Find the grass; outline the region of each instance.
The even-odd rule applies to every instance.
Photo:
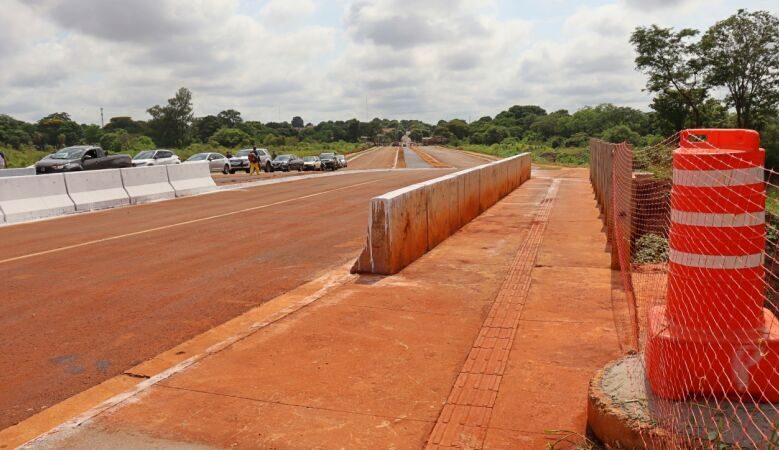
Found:
[[[455,147],[460,149],[504,158],[527,152],[531,153],[535,163],[569,167],[586,167],[589,163],[589,149],[585,147],[581,148],[575,147],[568,147],[554,148],[542,145],[528,144],[513,142],[490,145],[484,145],[466,144]]]
[[[294,153],[301,157],[320,154],[326,152],[335,152],[343,154],[349,154],[369,148],[371,144],[339,142],[331,143],[313,143],[304,142],[293,145],[287,146],[270,146],[266,147],[279,155],[289,153]],[[54,151],[40,151],[32,147],[24,147],[20,149],[4,148],[0,149],[6,156],[8,168],[20,168],[32,165]],[[190,145],[186,148],[175,150],[177,155],[184,160],[197,153],[206,152],[218,152],[224,154],[229,150],[234,153],[242,147],[235,149],[229,149],[219,146],[198,143]],[[129,154],[133,156],[141,151],[115,152]]]

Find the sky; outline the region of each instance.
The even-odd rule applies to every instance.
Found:
[[[514,104],[537,104],[550,111],[608,103],[646,109],[651,98],[643,90],[646,78],[635,70],[629,36],[636,26],[692,27],[702,30],[742,8],[779,13],[778,2],[758,0],[542,0],[0,0],[0,113],[33,122],[50,113],[64,111],[81,123],[100,123],[100,107],[105,117],[130,116],[138,120],[149,119],[145,110],[170,98],[180,86],[192,90],[196,117],[231,108],[239,110],[246,120],[283,121],[300,114],[306,122],[359,118],[418,119],[433,122],[455,118],[471,120],[494,115]]]

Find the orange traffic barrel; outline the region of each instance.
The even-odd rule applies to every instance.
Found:
[[[765,152],[760,147],[758,133],[750,130],[724,130],[698,129],[681,132],[679,148],[673,152],[673,185],[671,195],[671,221],[669,235],[669,260],[666,304],[650,308],[648,312],[648,338],[645,354],[647,376],[654,392],[662,397],[676,399],[698,394],[727,396],[750,395],[754,398],[779,402],[779,373],[774,369],[779,363],[779,326],[774,315],[763,307],[765,296],[764,250],[766,233],[764,168]]]

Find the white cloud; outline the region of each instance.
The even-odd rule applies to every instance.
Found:
[[[317,10],[317,4],[312,0],[270,0],[262,9],[259,16],[263,23],[269,26],[289,25],[314,14]]]
[[[237,108],[247,118],[268,121],[302,115],[308,122],[330,119],[366,118],[366,98],[369,115],[434,121],[443,118],[491,115],[513,104],[536,103],[550,110],[610,102],[645,108],[649,98],[641,91],[645,78],[634,70],[633,51],[627,39],[635,26],[659,23],[669,26],[705,27],[737,9],[727,0],[636,1],[620,0],[568,9],[566,0],[560,0],[506,15],[498,0],[103,0],[4,0],[0,24],[0,111],[33,121],[52,111],[68,111],[79,121],[96,122],[101,105],[109,116],[128,115],[143,119],[147,107],[164,102],[181,85],[193,89],[196,114],[212,114],[226,108]],[[536,19],[540,10],[557,18],[553,20]]]

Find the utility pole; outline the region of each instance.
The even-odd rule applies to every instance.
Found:
[[[101,122],[101,128],[105,127],[104,126],[104,120],[103,107],[100,108]]]

